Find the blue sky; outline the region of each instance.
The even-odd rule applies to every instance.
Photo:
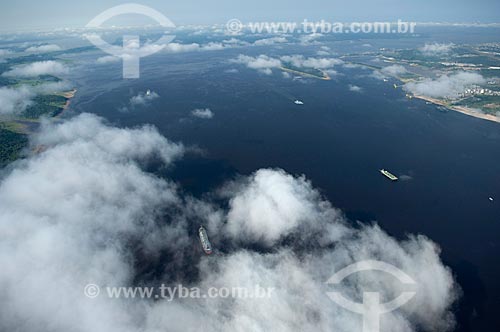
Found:
[[[225,0],[184,0],[180,1],[158,0],[143,0],[134,2],[156,8],[177,24],[196,24],[223,23],[232,18],[237,18],[244,22],[253,21],[279,21],[285,20],[302,21],[303,19],[316,20],[324,19],[330,21],[366,21],[403,19],[408,21],[473,22],[491,23],[500,21],[500,0],[477,0],[473,1],[453,0],[361,0],[354,1],[320,0],[297,1],[293,0],[259,0],[247,1]],[[37,28],[82,27],[98,13],[110,7],[127,2],[116,0],[87,0],[83,1],[61,0],[17,0],[15,1],[3,1],[0,5],[0,30],[13,30]]]

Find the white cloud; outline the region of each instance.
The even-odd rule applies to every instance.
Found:
[[[299,39],[301,44],[304,45],[318,44],[319,43],[317,40],[324,36],[320,33],[310,33],[312,34],[301,35]]]
[[[404,66],[400,65],[391,65],[378,70],[374,70],[369,76],[379,80],[383,80],[388,78],[389,77],[397,77],[408,72]],[[352,65],[354,66],[352,67],[356,66],[358,65]]]
[[[221,43],[211,42],[207,44],[190,43],[192,44],[171,43],[167,44],[165,48],[167,52],[176,53],[190,52],[199,51],[211,51],[222,50],[226,48],[230,47],[230,45],[226,45]]]
[[[451,75],[443,75],[435,79],[427,78],[418,82],[411,82],[404,85],[405,90],[406,90],[417,95],[421,95],[440,98],[449,97],[457,97],[457,95],[463,92],[468,86],[476,84],[484,84],[486,81],[484,77],[478,73],[464,72],[459,72]]]
[[[374,70],[369,76],[379,80],[382,80],[387,79],[387,75],[385,75],[379,70]],[[358,65],[348,65],[348,66],[353,68]]]
[[[324,219],[334,220],[339,219],[340,213],[332,209],[327,202],[322,201],[319,194],[304,177],[296,178],[280,170],[259,170],[245,182],[231,186],[226,191],[226,195],[231,197],[227,224],[225,228],[230,237],[247,242],[261,242],[266,245],[271,246],[283,237],[287,235],[301,227],[307,228],[307,232],[317,227],[325,226]]]
[[[73,88],[73,85],[67,81],[60,81],[58,82],[49,82],[32,86],[33,85],[22,85],[14,87],[0,87],[0,114],[20,114],[29,106],[33,104],[33,98],[38,95],[51,94],[63,91],[67,91]]]
[[[206,109],[196,109],[191,112],[191,114],[195,117],[203,119],[210,119],[214,117],[214,113],[208,108],[204,108]]]
[[[8,309],[3,305],[0,323],[0,330],[57,330],[78,329],[84,331],[133,331],[135,311],[128,312],[126,303],[119,301],[88,301],[82,295],[82,287],[91,280],[102,284],[127,283],[132,269],[126,256],[126,239],[141,234],[145,236],[152,235],[154,209],[171,204],[175,201],[173,186],[142,171],[139,165],[144,160],[156,156],[168,163],[182,152],[182,147],[169,142],[150,127],[133,130],[111,128],[103,125],[102,121],[91,115],[82,115],[63,125],[57,126],[45,124],[40,135],[34,139],[36,143],[46,146],[47,150],[29,160],[1,181],[0,188],[0,239],[0,262],[2,266],[0,277],[0,289],[4,303],[10,303]],[[163,235],[163,241],[178,243],[172,232]],[[102,322],[95,323],[96,317],[102,317]]]
[[[286,38],[284,37],[271,37],[273,38],[268,38],[256,40],[254,43],[255,46],[266,46],[273,45],[279,43],[284,43],[288,42]]]
[[[260,55],[257,57],[242,55],[238,55],[240,56],[236,59],[231,60],[231,62],[243,64],[250,68],[258,70],[260,72],[267,74],[271,74],[273,68],[278,68],[284,65],[282,63],[290,63],[297,67],[305,67],[325,70],[330,69],[337,65],[344,64],[342,60],[335,58],[313,58],[311,57],[307,58],[301,55],[283,56],[278,59],[270,57],[266,55]]]
[[[9,87],[0,87],[0,114],[18,114],[25,110],[28,106],[32,104],[32,98],[36,95],[32,90],[25,86],[22,86],[17,88]]]
[[[362,88],[358,86],[354,85],[349,85],[349,90],[353,92],[362,92]]]
[[[331,289],[325,283],[331,274],[359,260],[376,259],[395,265],[417,281],[415,298],[404,306],[381,317],[381,331],[450,330],[453,325],[452,306],[458,293],[451,272],[440,261],[438,247],[424,236],[412,236],[402,241],[396,241],[375,225],[350,227],[341,212],[330,205],[304,177],[295,177],[280,170],[262,170],[228,184],[221,192],[221,204],[181,196],[182,191],[168,181],[145,171],[148,160],[158,159],[168,166],[184,152],[183,147],[168,141],[150,126],[136,129],[121,129],[110,127],[93,115],[83,114],[66,122],[57,124],[44,123],[39,134],[32,138],[33,144],[46,146],[45,150],[18,163],[13,171],[0,181],[0,228],[0,289],[2,305],[0,329],[8,331],[104,331],[108,332],[195,331],[201,328],[212,331],[361,331],[362,317],[341,308],[324,294]],[[151,271],[160,282],[201,287],[273,287],[271,298],[236,298],[153,300],[144,299],[106,298],[104,286],[148,285]],[[390,300],[401,294],[401,286],[390,276],[364,272],[336,287],[345,297],[356,298],[365,290],[378,291]],[[206,224],[215,249],[224,241],[225,251],[212,257],[201,257],[195,249],[200,243],[191,230],[201,223]],[[83,296],[83,286],[92,282],[102,286],[102,294],[93,300]],[[269,246],[265,254],[251,248],[254,243]]]
[[[407,73],[407,71],[405,67],[401,65],[392,65],[390,66],[385,67],[380,71],[384,74],[391,76],[399,76],[399,75]]]
[[[222,50],[234,46],[231,40],[223,43],[217,42],[210,42],[205,44],[193,43],[185,44],[176,42],[172,42],[167,44],[157,44],[151,41],[146,42],[144,45],[138,45],[135,40],[130,40],[128,46],[129,50],[117,58],[121,58],[133,55],[150,54],[159,52],[178,53],[204,51],[213,51]],[[107,63],[112,62],[112,58],[108,56],[100,57],[100,63]],[[88,34],[89,36],[93,36],[95,34]]]
[[[281,67],[281,61],[278,59],[272,58],[265,55],[259,55],[258,57],[254,57],[243,55],[239,55],[237,59],[231,60],[234,63],[245,64],[248,68],[255,69],[265,74],[272,74],[272,68],[277,68]]]
[[[305,67],[319,69],[328,69],[332,68],[337,65],[340,65],[344,63],[342,60],[335,58],[306,58],[300,55],[294,55],[292,56],[282,56],[281,59],[284,62],[289,62],[298,67]]]
[[[186,52],[190,52],[199,50],[200,46],[200,45],[196,43],[188,44],[174,43],[170,43],[166,46],[166,50],[169,52],[176,53]]]
[[[223,40],[224,45],[225,44],[228,44],[228,46],[233,46],[231,47],[238,46],[242,46],[249,45],[249,43],[236,38],[232,38]]]
[[[56,76],[65,74],[69,72],[68,67],[61,63],[56,61],[48,60],[50,61],[43,61],[35,62],[25,65],[17,66],[7,72],[3,73],[4,76],[25,77],[33,77],[43,75],[52,75]]]
[[[455,45],[452,43],[446,44],[442,44],[438,43],[428,44],[427,43],[422,47],[418,49],[425,55],[432,56],[437,55],[441,55],[449,53],[453,48]]]
[[[57,45],[53,44],[45,44],[47,45],[34,46],[30,47],[25,50],[25,52],[40,53],[49,52],[60,51],[61,49],[61,47]]]
[[[152,91],[149,91],[149,94],[147,91],[146,93],[142,92],[139,93],[135,96],[131,97],[130,102],[131,106],[143,106],[156,99],[160,97],[159,96],[156,92]]]
[[[52,94],[57,92],[61,92],[71,90],[74,86],[71,82],[62,80],[64,81],[54,82],[49,82],[41,84],[31,87],[30,88],[34,93],[39,94]]]

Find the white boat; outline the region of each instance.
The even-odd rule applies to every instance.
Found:
[[[295,100],[294,103],[297,105],[304,105],[304,102],[303,102],[299,100]]]
[[[210,241],[209,241],[207,233],[204,227],[202,226],[200,226],[199,231],[199,236],[202,247],[204,251],[207,255],[210,255],[212,252],[212,247]]]
[[[381,173],[392,181],[397,181],[398,179],[399,178],[390,172],[384,169],[381,169],[380,171]]]
[[[151,91],[148,89],[146,92],[146,96],[150,96],[151,95]]]
[[[489,200],[492,202],[495,200],[491,197],[489,197]]]

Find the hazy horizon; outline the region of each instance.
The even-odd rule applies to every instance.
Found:
[[[427,0],[416,2],[405,0],[387,0],[376,2],[364,0],[353,3],[347,3],[336,0],[330,1],[317,1],[290,5],[288,1],[278,0],[270,4],[262,0],[256,0],[252,2],[237,3],[227,0],[221,0],[214,3],[207,3],[190,0],[178,2],[153,0],[135,2],[152,7],[165,15],[178,25],[203,24],[222,24],[230,19],[237,18],[243,22],[266,21],[279,21],[326,20],[332,22],[391,21],[400,20],[418,22],[463,23],[498,23],[499,2],[492,0],[482,0],[473,2],[447,0],[438,2]],[[15,2],[5,3],[0,14],[0,31],[11,31],[84,27],[90,20],[101,12],[111,7],[129,2],[125,1],[107,0],[101,1],[91,0],[81,3],[59,0],[40,2],[29,0],[22,0]]]

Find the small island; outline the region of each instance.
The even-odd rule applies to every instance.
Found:
[[[294,74],[305,77],[314,78],[322,80],[331,80],[331,79],[327,73],[321,70],[313,68],[301,68],[297,67],[290,63],[287,63],[282,66],[279,68],[285,72],[288,72]]]

